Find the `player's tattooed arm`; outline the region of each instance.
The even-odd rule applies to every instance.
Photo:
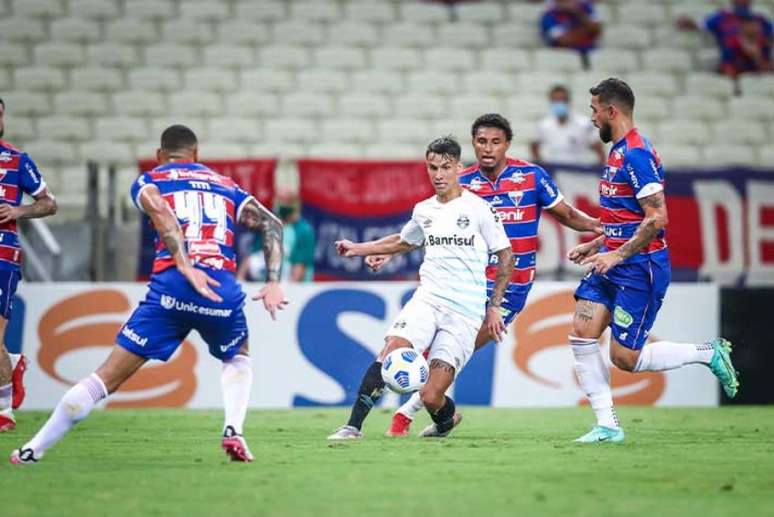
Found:
[[[283,253],[283,225],[281,220],[270,211],[255,201],[251,200],[245,204],[240,213],[239,223],[254,231],[260,232],[263,237],[263,249],[267,271],[266,282],[278,282],[282,276]]]
[[[638,200],[640,205],[645,213],[645,216],[632,237],[615,252],[624,260],[634,255],[647,246],[668,223],[667,211],[664,193],[662,191]]]
[[[454,366],[453,366],[446,362],[439,359],[433,359],[430,361],[429,368],[432,370],[436,369],[453,374],[455,370]]]
[[[547,210],[563,225],[577,231],[588,231],[599,234],[603,233],[599,218],[593,218],[584,212],[561,200],[558,204]]]
[[[499,307],[502,303],[503,298],[513,270],[515,258],[510,247],[498,251],[494,254],[498,256],[498,267],[496,272],[496,276],[491,296],[489,302],[490,306]]]
[[[42,191],[33,197],[35,202],[15,207],[10,205],[0,205],[0,224],[13,220],[27,219],[44,217],[52,215],[57,212],[57,204],[55,198],[46,186]]]

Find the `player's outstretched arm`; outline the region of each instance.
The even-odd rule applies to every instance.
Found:
[[[506,331],[500,310],[502,303],[505,291],[510,280],[514,265],[514,257],[511,247],[509,247],[495,252],[498,258],[498,265],[494,284],[488,306],[484,326],[488,331],[490,336],[498,342],[502,339],[502,333]]]
[[[213,291],[210,286],[216,287],[220,285],[216,280],[210,277],[202,270],[193,267],[187,253],[183,234],[176,216],[169,205],[162,197],[158,188],[154,185],[148,185],[141,190],[139,201],[144,211],[150,218],[162,241],[172,257],[178,270],[201,295],[215,302],[221,302],[222,298]]]
[[[17,207],[9,205],[0,205],[0,224],[13,220],[37,218],[45,217],[55,214],[57,210],[57,204],[53,195],[46,186],[41,192],[33,196],[35,202]]]
[[[590,217],[589,215],[562,200],[558,204],[551,208],[547,209],[561,224],[574,230],[579,231],[590,231],[598,234],[602,234],[602,228],[599,219]]]
[[[604,241],[604,235],[601,235],[591,241],[580,244],[572,248],[568,253],[568,259],[577,264],[581,264],[585,259],[598,253]]]
[[[284,292],[279,283],[282,275],[283,253],[283,225],[281,220],[270,211],[251,198],[240,211],[239,223],[251,230],[262,233],[263,249],[267,271],[266,284],[257,295],[253,296],[253,300],[262,300],[265,308],[275,321],[277,310],[282,310],[289,302],[285,298]]]
[[[380,239],[361,243],[357,243],[347,240],[336,241],[335,245],[339,254],[345,257],[350,257],[380,255],[392,255],[411,251],[419,247],[402,240],[399,234],[392,234]]]

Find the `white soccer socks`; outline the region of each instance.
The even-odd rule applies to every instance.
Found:
[[[69,389],[57,405],[49,419],[33,438],[20,449],[33,449],[35,459],[40,459],[46,451],[58,441],[76,424],[87,416],[97,403],[108,396],[108,392],[104,382],[93,372],[91,375]]]
[[[396,411],[402,414],[408,418],[408,419],[413,420],[418,412],[424,407],[419,393],[418,391],[413,393],[409,399]]]
[[[660,341],[645,344],[640,353],[634,372],[653,371],[663,371],[678,368],[687,364],[692,364],[696,363],[709,364],[714,352],[713,345],[706,343],[699,344],[687,343],[677,343],[665,341]]]
[[[224,404],[224,430],[230,425],[239,436],[243,433],[243,426],[246,415],[252,383],[252,369],[250,357],[239,354],[229,360],[223,362],[221,382]]]
[[[587,339],[570,336],[570,342],[575,361],[574,367],[581,388],[587,397],[596,416],[598,425],[610,428],[619,428],[620,426],[613,404],[612,394],[610,386],[610,374],[600,351],[598,341],[594,339]]]
[[[12,384],[10,383],[6,385],[0,386],[0,415],[13,419],[13,415],[11,407],[12,403]]]
[[[18,363],[21,358],[21,354],[14,354],[9,352],[8,354],[11,362],[11,370],[14,371]]]

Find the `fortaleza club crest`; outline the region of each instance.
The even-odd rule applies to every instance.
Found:
[[[459,216],[457,220],[457,224],[460,229],[464,229],[468,227],[470,223],[470,221],[468,217],[464,214],[463,214]]]
[[[515,206],[519,206],[520,203],[524,195],[525,194],[521,191],[509,191],[507,194],[510,199]]]
[[[160,302],[163,308],[169,310],[173,308],[174,308],[176,300],[174,297],[167,295],[162,295],[161,298]]]

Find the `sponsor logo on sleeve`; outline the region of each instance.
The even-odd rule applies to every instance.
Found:
[[[556,195],[556,191],[551,184],[544,178],[541,179],[541,184],[547,192],[551,197],[555,197],[557,194]]]

